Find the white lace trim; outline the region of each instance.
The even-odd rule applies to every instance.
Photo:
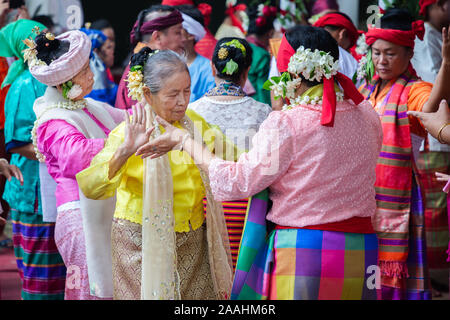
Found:
[[[249,97],[244,97],[240,99],[226,100],[217,100],[210,97],[204,97],[204,99],[208,101],[216,104],[225,105],[229,105],[240,104],[246,102],[251,98]]]
[[[64,204],[58,207],[57,210],[58,214],[65,211],[76,210],[81,209],[80,201],[73,201]]]

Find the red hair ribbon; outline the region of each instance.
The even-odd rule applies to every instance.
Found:
[[[322,116],[321,123],[323,126],[332,127],[334,126],[335,117],[336,113],[336,104],[337,102],[335,88],[335,79],[339,83],[342,88],[344,92],[345,100],[350,99],[357,105],[361,104],[365,100],[363,95],[358,91],[354,84],[352,80],[343,74],[339,72],[337,75],[332,77],[328,79],[324,77],[324,91],[322,109]]]
[[[419,12],[421,16],[425,17],[427,13],[427,7],[436,3],[437,3],[437,0],[420,0],[419,4],[420,6],[420,12]]]
[[[344,17],[343,15],[335,13],[331,13],[323,16],[312,26],[322,28],[326,26],[334,26],[344,28],[348,31],[351,42],[351,48],[356,44],[359,37],[359,33],[353,22]]]
[[[376,40],[380,39],[399,45],[407,47],[414,49],[415,45],[415,41],[416,35],[420,40],[424,40],[425,31],[424,22],[420,20],[413,22],[412,26],[412,30],[408,31],[397,30],[393,29],[387,29],[369,28],[369,30],[366,34],[366,41],[369,46],[373,45]]]
[[[233,27],[234,26],[240,29],[243,34],[246,34],[246,32],[242,25],[242,24],[239,20],[234,14],[239,11],[246,11],[247,7],[245,4],[241,4],[234,6],[230,5],[226,11],[226,13],[231,19]]]
[[[324,91],[322,109],[322,115],[321,124],[324,126],[333,127],[336,113],[336,105],[337,101],[335,89],[335,79],[340,84],[344,91],[345,99],[351,99],[357,106],[365,100],[362,94],[357,89],[351,79],[340,73],[337,74],[329,79],[323,78],[324,82]],[[277,58],[277,66],[280,72],[280,73],[287,72],[289,63],[291,58],[296,52],[289,43],[284,35],[282,40]]]

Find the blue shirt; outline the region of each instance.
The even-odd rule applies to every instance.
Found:
[[[33,110],[33,106],[36,99],[43,96],[47,87],[36,80],[28,70],[24,70],[12,84],[8,92],[5,103],[5,142],[9,149],[19,146],[23,146],[32,143],[31,133],[36,120],[36,116]],[[10,163],[17,166],[23,174],[25,184],[21,186],[18,180],[14,178],[9,182],[6,182],[3,198],[7,201],[12,208],[22,212],[35,213],[35,204],[38,203],[38,214],[42,215],[40,196],[39,169],[39,162],[28,159],[18,154],[13,154]]]
[[[194,102],[204,96],[208,91],[216,86],[214,78],[212,74],[211,61],[208,59],[198,54],[197,57],[194,61],[189,68],[189,70],[191,77],[191,92],[190,103]]]

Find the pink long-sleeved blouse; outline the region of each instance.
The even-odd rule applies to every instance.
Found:
[[[88,139],[77,129],[64,120],[50,120],[37,128],[37,143],[39,151],[46,157],[46,162],[49,173],[57,184],[55,195],[56,197],[57,207],[67,203],[79,200],[79,190],[75,175],[89,166],[92,160],[104,147],[105,139]],[[123,112],[109,107],[108,111],[117,124],[123,120]],[[87,113],[107,135],[110,133],[108,129],[86,109],[82,110]]]
[[[273,206],[266,219],[278,225],[299,228],[342,221],[355,217],[373,217],[376,208],[375,193],[375,170],[382,143],[382,129],[380,120],[370,103],[365,102],[358,106],[349,101],[338,103],[335,124],[333,128],[321,126],[321,108],[312,106],[299,107],[283,112],[272,112],[262,125],[253,140],[253,149],[248,153],[242,155],[237,163],[227,162],[216,158],[210,163],[209,170],[212,191],[218,201],[226,201],[240,199],[254,195],[269,187]]]

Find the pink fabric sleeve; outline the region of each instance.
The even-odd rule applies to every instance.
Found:
[[[62,120],[51,120],[40,126],[37,130],[38,143],[39,151],[47,157],[47,164],[51,166],[52,159],[58,163],[59,169],[61,174],[67,177],[74,176],[81,171],[89,167],[91,161],[104,147],[105,139],[88,139],[73,126]]]
[[[288,116],[282,112],[272,112],[261,126],[259,132],[253,137],[253,149],[248,153],[242,154],[237,163],[229,162],[216,158],[210,163],[209,169],[210,181],[213,194],[217,201],[231,201],[246,198],[254,195],[264,190],[282,177],[284,173],[288,170],[294,157],[296,147],[294,142],[295,136],[295,130]]]
[[[125,121],[125,114],[123,109],[121,109],[113,107],[106,103],[103,103],[104,108],[105,108],[113,119],[116,124],[118,125]]]

